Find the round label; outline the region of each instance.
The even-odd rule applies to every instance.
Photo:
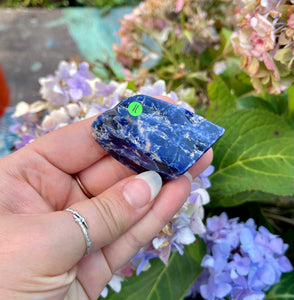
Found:
[[[142,105],[138,102],[133,102],[129,104],[128,109],[129,113],[133,116],[138,116],[142,113],[143,109]]]

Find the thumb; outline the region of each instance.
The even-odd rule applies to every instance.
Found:
[[[44,216],[40,215],[42,222],[38,222],[38,228],[40,228],[40,224],[44,224],[44,231],[43,235],[46,239],[42,255],[44,260],[42,268],[48,272],[51,268],[52,275],[65,272],[70,269],[83,257],[87,250],[86,236],[84,230],[78,222],[76,222],[72,211],[74,211],[84,218],[88,226],[87,233],[88,237],[91,242],[91,253],[99,249],[115,240],[146,214],[160,190],[162,185],[161,177],[155,171],[148,171],[135,176],[128,177],[117,183],[99,195],[90,199],[76,203],[70,207],[71,211],[63,211],[51,213]]]

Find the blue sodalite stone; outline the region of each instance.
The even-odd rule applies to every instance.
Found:
[[[221,127],[212,123],[204,118],[188,111],[181,107],[144,95],[136,95],[122,100],[118,105],[98,116],[92,125],[93,135],[96,141],[111,155],[116,159],[133,170],[139,173],[148,170],[153,170],[159,173],[164,180],[170,180],[176,178],[187,171],[223,134],[225,130]],[[139,103],[135,105],[131,102]]]

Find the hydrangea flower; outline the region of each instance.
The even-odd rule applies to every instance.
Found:
[[[165,57],[165,52],[161,51],[165,46],[168,50],[176,40],[177,44],[183,44],[183,48],[185,52],[192,52],[194,55],[202,52],[209,46],[216,44],[218,40],[213,20],[207,13],[204,8],[205,5],[213,7],[213,1],[198,1],[170,0],[164,1],[148,0],[140,3],[130,14],[125,15],[120,22],[121,26],[117,34],[120,39],[120,44],[114,44],[113,49],[116,54],[116,58],[125,68],[132,69],[138,69],[143,63],[155,61],[161,57]],[[173,43],[168,40],[172,36]],[[179,14],[183,14],[182,18]]]
[[[282,273],[289,272],[294,269],[285,254],[288,247],[279,236],[272,234],[263,226],[257,227],[252,219],[244,223],[239,223],[237,218],[229,219],[225,212],[219,216],[215,216],[207,219],[206,232],[202,237],[206,243],[208,253],[203,258],[201,264],[204,270],[191,289],[190,294],[194,296],[199,292],[204,299],[215,300],[227,297],[238,300],[265,299],[265,293],[269,288],[280,280]]]
[[[39,82],[41,86],[40,92],[43,98],[48,101],[52,104],[58,106],[67,104],[71,100],[75,101],[79,100],[83,97],[87,97],[91,95],[92,89],[88,81],[95,79],[95,76],[89,70],[89,66],[87,62],[83,62],[78,65],[74,62],[68,63],[62,60],[59,64],[58,69],[55,73],[55,76],[50,75],[44,78],[40,78]]]
[[[294,82],[294,49],[293,2],[286,0],[281,0],[271,1],[267,0],[261,1],[249,0],[237,0],[235,17],[236,25],[241,28],[232,34],[231,39],[235,53],[241,55],[241,67],[247,71],[254,88],[260,93],[264,85],[268,90],[272,94],[278,94],[285,90],[288,86]]]
[[[114,274],[111,280],[110,280],[108,284],[115,292],[119,293],[121,290],[121,283],[124,279],[124,277],[120,275]],[[105,286],[100,295],[101,296],[104,298],[107,297],[108,293],[108,288],[109,287]]]

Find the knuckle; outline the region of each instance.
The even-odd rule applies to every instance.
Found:
[[[162,228],[164,228],[166,224],[170,221],[171,218],[170,217],[166,217],[164,218],[159,212],[158,214],[156,210],[151,209],[150,214],[153,216],[154,224],[157,228],[158,229],[158,233]]]
[[[127,242],[130,246],[132,249],[136,249],[138,251],[149,242],[145,240],[143,240],[135,234],[134,234],[130,231],[128,231],[125,236]]]
[[[107,197],[103,196],[99,196],[95,198],[94,197],[93,202],[96,208],[98,215],[98,217],[102,220],[105,225],[105,227],[111,239],[113,239],[123,232],[124,230],[125,218],[123,213],[123,209],[119,203],[119,201],[115,202]]]

